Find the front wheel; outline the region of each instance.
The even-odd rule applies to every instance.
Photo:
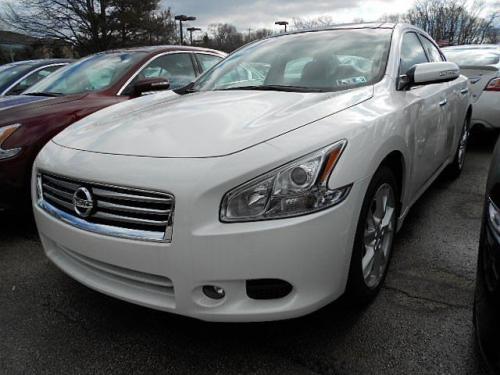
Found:
[[[377,171],[371,181],[364,199],[357,227],[347,286],[347,296],[358,302],[365,303],[370,301],[379,291],[385,278],[391,256],[396,226],[398,210],[398,186],[393,172],[388,167],[382,166]]]
[[[451,179],[455,179],[459,177],[463,169],[468,142],[470,133],[470,120],[468,116],[464,122],[464,123],[455,155],[453,162],[447,167],[446,172],[447,176],[451,178]]]

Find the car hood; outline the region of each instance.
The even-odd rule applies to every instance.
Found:
[[[41,116],[60,112],[62,108],[65,108],[69,103],[80,100],[88,94],[75,94],[71,95],[58,97],[33,97],[40,100],[36,100],[14,106],[3,108],[5,109],[0,109],[0,126],[17,122],[23,121],[27,118],[36,118]]]
[[[260,91],[220,91],[202,92],[181,96],[174,94],[159,96],[154,95],[125,103],[106,109],[76,123],[55,137],[53,141],[61,146],[98,153],[156,157],[209,157],[222,156],[240,151],[321,119],[367,100],[373,96],[373,86],[331,93],[307,93]]]
[[[0,97],[0,110],[2,110],[25,104],[37,102],[49,99],[52,99],[48,97],[35,96],[25,95],[18,95],[14,96],[8,96]]]

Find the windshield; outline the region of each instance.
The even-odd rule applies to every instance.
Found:
[[[119,53],[103,53],[97,54],[74,63],[54,73],[25,91],[24,94],[50,94],[65,95],[97,91],[104,90],[110,87],[122,78],[128,70],[147,55],[143,52],[123,52]]]
[[[490,50],[472,50],[474,49],[451,51],[453,50],[447,51],[445,48],[444,52],[447,60],[455,63],[460,66],[480,66],[495,65],[499,63],[500,59],[500,53]]]
[[[194,86],[192,91],[260,89],[311,92],[338,91],[372,84],[380,80],[384,73],[392,34],[392,29],[348,29],[346,30],[330,30],[293,34],[266,39],[238,50],[200,78]]]
[[[6,85],[28,73],[32,68],[33,64],[8,64],[0,67],[0,87]]]

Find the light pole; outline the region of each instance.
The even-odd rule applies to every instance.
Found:
[[[287,21],[276,21],[275,24],[276,25],[284,26],[284,30],[286,34],[287,31],[287,25],[290,23]]]
[[[174,18],[179,21],[180,33],[180,43],[182,46],[183,42],[183,29],[182,22],[188,21],[192,21],[196,20],[196,17],[192,16],[180,15],[176,16]]]
[[[197,31],[201,31],[201,28],[194,27],[190,27],[186,29],[190,32],[190,44],[193,45],[193,35],[192,37],[193,32]]]

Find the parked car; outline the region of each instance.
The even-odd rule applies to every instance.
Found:
[[[12,95],[16,95],[21,93],[29,88],[33,85],[57,70],[71,63],[74,60],[62,59],[43,59],[41,60],[34,60],[15,62],[3,65],[0,66],[0,96]]]
[[[46,254],[56,265],[78,281],[103,293],[145,306],[202,319],[218,321],[257,321],[293,318],[316,310],[347,292],[350,297],[366,303],[377,294],[386,276],[395,234],[414,203],[444,169],[456,177],[463,167],[471,109],[467,78],[459,75],[458,65],[445,61],[437,45],[426,33],[410,25],[366,24],[274,36],[239,49],[187,87],[162,97],[147,97],[112,107],[84,119],[55,137],[39,154],[33,170],[33,197],[35,217]],[[371,69],[359,70],[356,57],[371,61]],[[351,56],[346,65],[339,62],[338,56]],[[302,62],[301,75],[297,76],[297,60]],[[263,74],[247,74],[255,69]]]
[[[498,319],[500,315],[500,191],[500,140],[495,149],[492,160],[487,184],[480,238],[477,269],[476,288],[474,302],[474,322],[477,341],[486,361],[495,374],[500,373],[500,323]]]
[[[461,67],[461,72],[469,78],[471,85],[473,104],[472,125],[478,124],[488,128],[500,128],[500,45],[468,45],[466,46],[458,46],[443,48],[443,51],[448,60],[456,63]]]
[[[0,113],[0,207],[16,207],[23,202],[28,202],[30,173],[34,159],[45,143],[66,127],[92,113],[109,106],[154,91],[178,88],[194,80],[201,72],[222,59],[226,54],[208,49],[174,46],[147,47],[101,53],[86,58],[58,71],[27,90],[23,95],[0,101],[0,107],[7,106]],[[31,101],[27,104],[15,105],[8,101],[25,100]]]

